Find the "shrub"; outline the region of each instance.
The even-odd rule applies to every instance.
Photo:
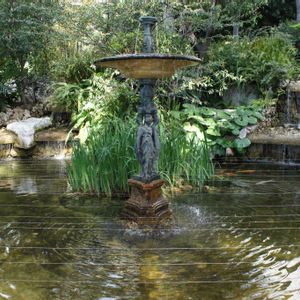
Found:
[[[84,80],[89,78],[93,75],[94,71],[93,62],[93,54],[89,51],[82,51],[74,54],[62,56],[58,56],[57,59],[52,61],[50,67],[50,73],[53,79],[57,81],[63,81],[69,83],[80,83]]]
[[[79,128],[88,125],[96,125],[104,120],[115,116],[123,119],[135,109],[135,105],[138,101],[138,96],[134,89],[131,88],[127,81],[121,81],[111,78],[108,73],[103,74],[96,74],[89,79],[85,80],[80,84],[62,83],[55,84],[53,98],[56,105],[63,107],[72,112],[73,114],[74,127]]]
[[[181,112],[173,111],[172,114],[181,124],[183,124],[186,131],[192,134],[196,134],[200,140],[206,139],[207,143],[212,149],[212,153],[215,155],[224,155],[226,148],[234,148],[238,153],[242,152],[244,148],[248,147],[251,143],[244,133],[241,132],[243,128],[247,127],[247,126],[256,124],[258,120],[262,120],[264,116],[259,112],[261,108],[247,107],[239,107],[235,109],[228,110],[224,110],[206,107],[200,107],[190,104],[184,104],[184,108]]]
[[[262,94],[266,93],[270,88],[276,91],[282,81],[293,77],[297,72],[297,65],[295,59],[295,55],[296,51],[288,37],[279,33],[262,36],[258,36],[253,38],[245,37],[238,39],[234,39],[223,42],[216,43],[211,46],[208,56],[208,62],[205,69],[205,73],[215,79],[215,90],[223,91],[231,86],[248,85],[253,85]],[[222,81],[215,76],[221,72],[228,74]]]

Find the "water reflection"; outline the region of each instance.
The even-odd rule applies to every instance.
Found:
[[[299,181],[300,177],[299,168],[275,168],[271,166],[252,166],[256,172],[249,173],[231,169],[229,179],[212,182],[207,193],[182,195],[171,200],[177,224],[174,228],[165,230],[170,234],[159,235],[155,238],[142,239],[133,234],[129,239],[118,217],[124,204],[124,199],[97,199],[93,197],[62,197],[62,193],[67,190],[65,175],[65,165],[59,161],[32,162],[18,162],[0,163],[0,299],[188,299],[265,299],[300,299],[300,230]]]

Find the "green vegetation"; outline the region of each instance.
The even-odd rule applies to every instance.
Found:
[[[296,50],[288,37],[278,32],[275,32],[251,37],[246,36],[237,40],[234,39],[216,43],[210,47],[207,59],[210,66],[209,74],[212,79],[216,72],[223,72],[228,75],[219,84],[218,91],[221,91],[233,85],[239,86],[244,85],[251,85],[256,89],[258,93],[263,94],[271,90],[276,93],[281,81],[294,77],[298,74],[299,70],[295,56]]]
[[[263,120],[263,115],[257,110],[261,110],[259,108],[251,107],[245,107],[241,106],[235,109],[224,110],[206,107],[199,107],[189,104],[184,104],[184,108],[181,112],[173,111],[172,114],[179,122],[184,124],[184,128],[187,132],[195,134],[201,140],[206,140],[211,149],[212,153],[215,155],[225,155],[226,149],[231,148],[236,150],[236,154],[241,153],[244,149],[250,145],[250,141],[242,131],[247,126],[255,125],[259,120]]]
[[[54,35],[55,16],[58,14],[59,6],[56,1],[35,1],[19,0],[11,1],[1,0],[0,3],[0,63],[1,67],[0,76],[0,83],[4,83],[8,80],[13,79],[17,85],[20,98],[23,102],[26,100],[24,94],[28,81],[29,74],[31,69],[31,73],[37,75],[41,72],[45,72],[47,61],[47,51]]]
[[[97,74],[88,79],[84,80],[80,83],[59,83],[55,85],[55,90],[53,95],[54,101],[57,106],[62,107],[73,113],[74,128],[79,128],[90,125],[95,126],[105,120],[115,116],[123,119],[133,113],[138,102],[138,92],[130,87],[130,80],[126,81],[120,82],[113,78],[108,72],[104,74]]]
[[[85,144],[76,146],[68,172],[69,176],[69,182],[73,190],[85,192],[92,192],[98,194],[104,193],[110,195],[113,193],[127,192],[128,188],[127,179],[133,175],[138,173],[139,168],[134,149],[136,129],[136,122],[132,118],[125,121],[115,117],[102,123],[89,137]],[[160,127],[161,141],[161,152],[159,164],[159,169],[162,176],[170,185],[175,185],[180,182],[190,183],[201,188],[203,184],[213,173],[213,166],[209,154],[209,150],[205,141],[201,141],[196,135],[192,136],[186,132],[175,122],[165,123],[163,121]]]

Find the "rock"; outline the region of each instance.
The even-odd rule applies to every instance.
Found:
[[[36,133],[35,136],[35,141],[38,142],[66,142],[68,137],[69,138],[71,138],[74,136],[71,134],[69,134],[69,129],[67,128],[51,128],[49,129],[43,130]]]
[[[210,186],[206,185],[205,184],[203,191],[205,192],[209,192],[210,190]]]
[[[239,138],[242,139],[246,138],[249,133],[253,132],[257,129],[258,125],[251,125],[253,126],[249,126],[242,129],[241,130],[239,134]]]
[[[295,92],[300,92],[300,80],[296,81],[292,81],[287,84],[287,87],[290,91]]]
[[[0,129],[0,145],[3,145],[14,144],[17,138],[17,137],[14,133],[3,128],[4,129]]]
[[[261,121],[256,125],[253,126],[257,126],[257,131],[263,131],[268,127],[274,126],[278,126],[279,124],[278,113],[275,106],[270,106],[272,107],[265,108],[262,112],[263,117],[264,115],[264,120]]]
[[[22,120],[24,115],[24,111],[21,107],[17,107],[13,109],[13,114],[12,119],[15,120]]]
[[[251,125],[253,126],[248,126],[247,129],[248,133],[247,131],[247,134],[254,132],[258,127],[258,125]]]
[[[277,127],[275,128],[265,128],[264,131],[257,132],[251,133],[248,137],[251,141],[251,142],[255,144],[259,144],[282,145],[290,145],[299,146],[300,144],[300,134],[299,130],[294,128]]]
[[[234,151],[230,148],[228,148],[230,147],[226,148],[226,156],[234,156]]]
[[[242,139],[246,138],[247,134],[248,133],[247,128],[242,128],[244,129],[241,129],[239,134],[239,138]]]
[[[9,106],[7,109],[6,107],[6,114],[8,117],[9,119],[13,114],[13,108],[12,110]]]
[[[37,117],[41,117],[50,112],[48,110],[46,107],[47,106],[46,103],[36,103],[38,104],[34,105],[31,111],[32,116]]]
[[[16,147],[24,149],[29,149],[34,146],[34,135],[36,131],[50,126],[52,125],[51,119],[48,117],[44,117],[46,118],[30,118],[26,120],[11,123],[7,125],[7,129],[17,134],[18,138],[17,142],[15,144]]]
[[[30,111],[26,109],[25,108],[23,115],[23,119],[25,120],[30,118],[31,116]]]
[[[54,125],[58,126],[68,124],[71,122],[71,113],[69,112],[64,111],[60,112],[56,111],[53,111],[51,115],[52,121],[54,124]]]
[[[2,112],[0,114],[0,126],[5,126],[8,120],[8,117],[6,113]]]
[[[30,98],[27,102],[26,107],[23,107],[20,105],[14,108],[6,107],[5,112],[0,112],[0,127],[4,127],[13,121],[17,121],[29,119],[31,117],[42,117],[51,113],[51,103],[50,99],[48,95],[48,90],[46,90],[46,85],[41,88],[37,88],[31,89],[31,92],[26,95]]]

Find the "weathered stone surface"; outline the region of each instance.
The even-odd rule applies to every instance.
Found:
[[[124,219],[135,222],[138,226],[151,225],[155,226],[160,224],[166,219],[170,218],[171,214],[168,203],[164,197],[163,197],[161,188],[164,183],[161,179],[153,181],[149,183],[145,183],[133,179],[129,179],[128,182],[131,187],[131,194],[130,199],[126,201],[125,208],[123,214]]]
[[[32,154],[31,149],[25,149],[13,147],[10,152],[9,155],[9,157],[16,158],[31,158],[32,156]]]
[[[268,128],[262,132],[253,133],[248,136],[252,143],[258,144],[287,145],[300,145],[300,130],[295,129],[291,128],[278,127],[276,128]]]
[[[66,139],[68,135],[69,129],[67,128],[52,128],[40,131],[35,134],[35,146],[29,149],[23,149],[13,146],[18,139],[17,135],[11,131],[4,129],[0,129],[0,159],[17,158],[27,158],[27,157],[39,159],[42,158],[69,158],[72,153],[72,144],[69,142],[66,143]],[[69,138],[73,138],[72,134]]]
[[[248,159],[255,160],[272,161],[292,163],[300,163],[300,145],[279,144],[253,143],[247,150],[247,155]]]
[[[31,107],[31,110],[18,106],[14,108],[7,107],[5,111],[6,112],[0,112],[0,127],[8,125],[10,123],[17,121],[29,119],[31,117],[42,117],[51,113],[51,110],[50,103],[46,101],[39,103],[37,103]]]
[[[291,81],[287,86],[288,89],[293,92],[300,92],[300,80],[296,81]]]
[[[16,139],[17,139],[17,137],[14,133],[3,128],[4,129],[0,129],[0,145],[14,144]]]
[[[36,133],[35,136],[35,141],[38,142],[64,142],[67,140],[69,132],[69,129],[67,128],[51,128],[49,129],[43,130]]]
[[[44,117],[46,118],[30,118],[26,120],[22,121],[14,122],[7,125],[7,129],[17,134],[18,138],[15,144],[16,147],[24,149],[29,149],[34,146],[35,142],[34,141],[34,136],[36,131],[47,127],[51,126],[52,123],[50,118],[48,117]]]
[[[70,158],[72,153],[72,147],[70,143],[65,144],[65,142],[63,141],[46,141],[42,142],[37,142],[35,147],[33,148],[32,149],[31,157],[35,159],[46,158],[60,158],[58,159],[65,158]]]
[[[0,144],[0,159],[5,159],[12,156],[11,154],[13,149],[13,148],[12,144]]]

